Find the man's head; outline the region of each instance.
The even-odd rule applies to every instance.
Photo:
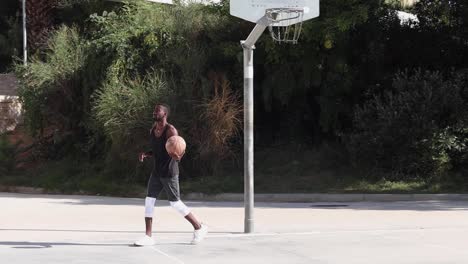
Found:
[[[153,119],[157,122],[163,121],[163,120],[168,118],[170,110],[169,106],[164,104],[157,104],[154,109],[153,114]]]

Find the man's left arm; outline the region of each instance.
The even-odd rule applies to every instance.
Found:
[[[178,132],[176,128],[174,126],[170,126],[168,129],[167,134],[166,133],[168,139],[173,136],[178,136]],[[167,153],[175,160],[180,161],[183,155],[179,156],[173,153]]]
[[[178,136],[178,132],[177,130],[174,126],[170,126],[168,129],[167,133],[166,136],[167,134],[167,139],[168,139],[173,136]]]

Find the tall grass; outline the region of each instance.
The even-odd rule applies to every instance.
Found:
[[[200,104],[200,110],[199,121],[205,124],[200,130],[198,136],[194,138],[198,146],[198,150],[201,156],[214,155],[219,159],[223,159],[233,155],[232,146],[232,139],[240,135],[242,124],[242,119],[241,115],[243,111],[242,104],[240,97],[231,90],[229,81],[223,76],[220,76],[215,79],[213,84],[214,88],[214,93],[213,97]]]
[[[154,71],[149,73],[143,78],[130,79],[126,78],[115,81],[111,80],[104,84],[103,88],[99,90],[95,93],[95,99],[93,110],[95,116],[97,120],[102,126],[107,136],[114,140],[123,139],[143,134],[148,134],[148,130],[151,126],[151,114],[155,104],[168,101],[171,94],[171,90],[166,82],[160,74]]]
[[[84,65],[87,55],[86,46],[83,42],[76,28],[72,28],[64,26],[57,30],[49,41],[44,57],[34,56],[26,67],[20,62],[15,63],[15,70],[20,81],[19,92],[20,99],[23,104],[25,122],[32,134],[42,133],[43,129],[55,121],[68,123],[76,121],[66,117],[66,113],[60,107],[69,109],[75,104],[80,102],[76,100],[81,92],[77,88],[75,83],[71,80],[75,79],[77,73]]]

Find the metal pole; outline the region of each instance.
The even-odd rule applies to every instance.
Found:
[[[26,0],[22,0],[22,12],[23,30],[23,49],[24,65],[27,65],[27,39],[26,20]]]
[[[253,218],[254,204],[254,186],[253,182],[254,176],[253,166],[254,160],[254,155],[253,151],[254,147],[253,128],[254,121],[253,118],[253,76],[254,72],[253,63],[253,48],[244,47],[244,125],[244,196],[245,212],[244,233],[250,233],[254,232],[254,222]]]
[[[253,95],[254,81],[254,67],[253,63],[254,45],[267,27],[264,25],[257,24],[245,41],[241,41],[244,55],[244,202],[245,208],[244,231],[246,233],[254,233],[254,135],[253,131],[254,123],[254,100]]]

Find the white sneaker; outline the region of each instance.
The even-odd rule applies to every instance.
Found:
[[[208,227],[206,225],[202,224],[201,223],[201,228],[197,230],[194,231],[193,239],[191,243],[191,244],[195,244],[193,245],[200,243],[204,238],[208,232]]]
[[[145,236],[134,243],[134,245],[139,246],[151,246],[155,244],[155,242],[153,238],[147,235],[145,235]]]

